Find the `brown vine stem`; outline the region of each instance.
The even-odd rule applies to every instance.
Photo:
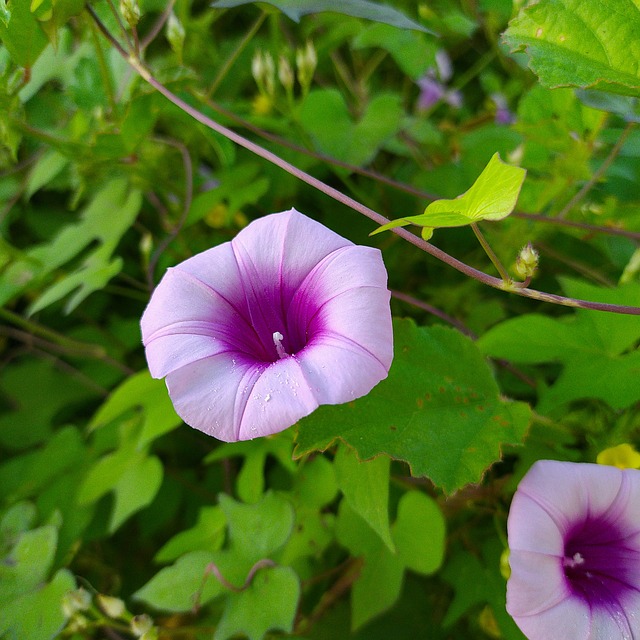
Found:
[[[570,200],[556,216],[559,219],[564,219],[567,215],[586,195],[607,171],[609,167],[618,155],[621,149],[631,132],[635,124],[634,122],[629,122],[613,147],[607,157],[590,178],[583,186]]]
[[[437,317],[456,328],[459,331],[473,340],[477,340],[477,336],[460,321],[437,308],[425,302],[414,297],[399,291],[391,290],[392,297],[403,302],[421,309]]]
[[[209,107],[240,126],[262,138],[306,156],[311,157],[331,165],[343,168],[349,171],[421,199],[432,200],[440,199],[438,195],[431,193],[402,182],[394,180],[385,175],[370,169],[353,165],[335,158],[298,145],[280,136],[273,134],[254,125],[250,122],[228,110],[202,94],[192,92],[193,97],[203,102]],[[640,241],[640,232],[635,232],[620,228],[609,226],[602,226],[551,217],[545,215],[520,212],[516,211],[510,216],[542,223],[580,229],[596,233],[626,237],[633,240]]]
[[[210,118],[193,107],[177,96],[155,78],[142,62],[123,48],[102,22],[90,5],[85,6],[102,32],[115,48],[143,79],[172,103],[200,123],[253,153],[275,165],[328,196],[369,218],[380,226],[390,221],[382,215],[298,168],[269,151]],[[602,303],[576,299],[518,286],[489,275],[462,262],[403,228],[396,228],[392,231],[418,248],[462,273],[490,287],[540,301],[568,307],[589,309],[634,315],[640,315],[640,307]]]
[[[218,566],[213,562],[209,563],[205,570],[202,582],[199,589],[195,595],[193,608],[194,612],[198,612],[200,605],[200,599],[208,578],[212,573],[220,583],[227,589],[236,593],[246,590],[251,584],[257,572],[264,568],[271,568],[277,566],[275,562],[267,558],[260,559],[251,567],[243,584],[239,587],[229,582],[222,574]]]

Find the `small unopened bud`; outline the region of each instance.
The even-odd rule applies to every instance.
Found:
[[[275,93],[275,64],[272,55],[268,52],[264,54],[264,81],[266,93],[269,96],[273,96]]]
[[[152,629],[153,625],[153,620],[149,615],[145,614],[141,614],[135,616],[131,619],[130,626],[132,632],[136,637],[141,638],[148,632]]]
[[[65,616],[72,617],[76,612],[87,610],[91,604],[91,594],[82,587],[72,591],[68,591],[63,597],[62,602],[62,608]]]
[[[140,8],[137,0],[120,0],[120,13],[131,28],[135,27],[137,25],[141,15]]]
[[[167,23],[166,31],[167,39],[172,49],[178,56],[181,60],[185,36],[185,30],[182,24],[173,11],[172,11],[169,16]]]
[[[308,40],[304,49],[298,49],[296,53],[296,61],[298,80],[305,93],[310,86],[317,64],[317,55],[313,43]]]
[[[126,610],[125,604],[122,599],[102,594],[98,594],[97,598],[97,602],[102,611],[110,618],[118,618],[122,616]]]
[[[521,249],[521,250],[516,259],[515,271],[518,276],[523,279],[528,279],[532,277],[536,271],[539,263],[539,255],[530,242]]]
[[[254,56],[252,62],[252,74],[261,93],[270,97],[274,95],[275,91],[275,66],[273,58],[269,52],[265,53],[258,51]]]
[[[284,55],[280,55],[278,63],[278,77],[280,82],[288,94],[292,92],[294,81],[294,74],[288,59]]]
[[[159,634],[157,627],[153,627],[150,629],[141,636],[140,635],[140,640],[158,640]]]

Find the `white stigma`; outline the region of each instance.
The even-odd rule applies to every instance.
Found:
[[[585,562],[584,557],[578,552],[570,558],[565,557],[564,562],[564,566],[571,568],[573,568],[582,564]]]
[[[277,331],[273,333],[273,339],[279,359],[283,359],[289,356],[287,355],[282,344],[284,337],[280,332]]]

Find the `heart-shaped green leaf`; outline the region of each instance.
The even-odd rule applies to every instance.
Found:
[[[503,162],[498,153],[495,153],[483,171],[468,191],[454,199],[443,199],[432,202],[426,208],[424,214],[394,220],[375,230],[371,235],[400,226],[411,224],[423,227],[422,236],[426,241],[430,238],[435,228],[464,226],[483,220],[497,221],[506,217],[514,210],[527,170]]]

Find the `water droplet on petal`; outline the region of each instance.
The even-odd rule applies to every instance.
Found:
[[[271,394],[267,394],[264,399],[266,401],[264,402],[269,402],[271,399]]]

